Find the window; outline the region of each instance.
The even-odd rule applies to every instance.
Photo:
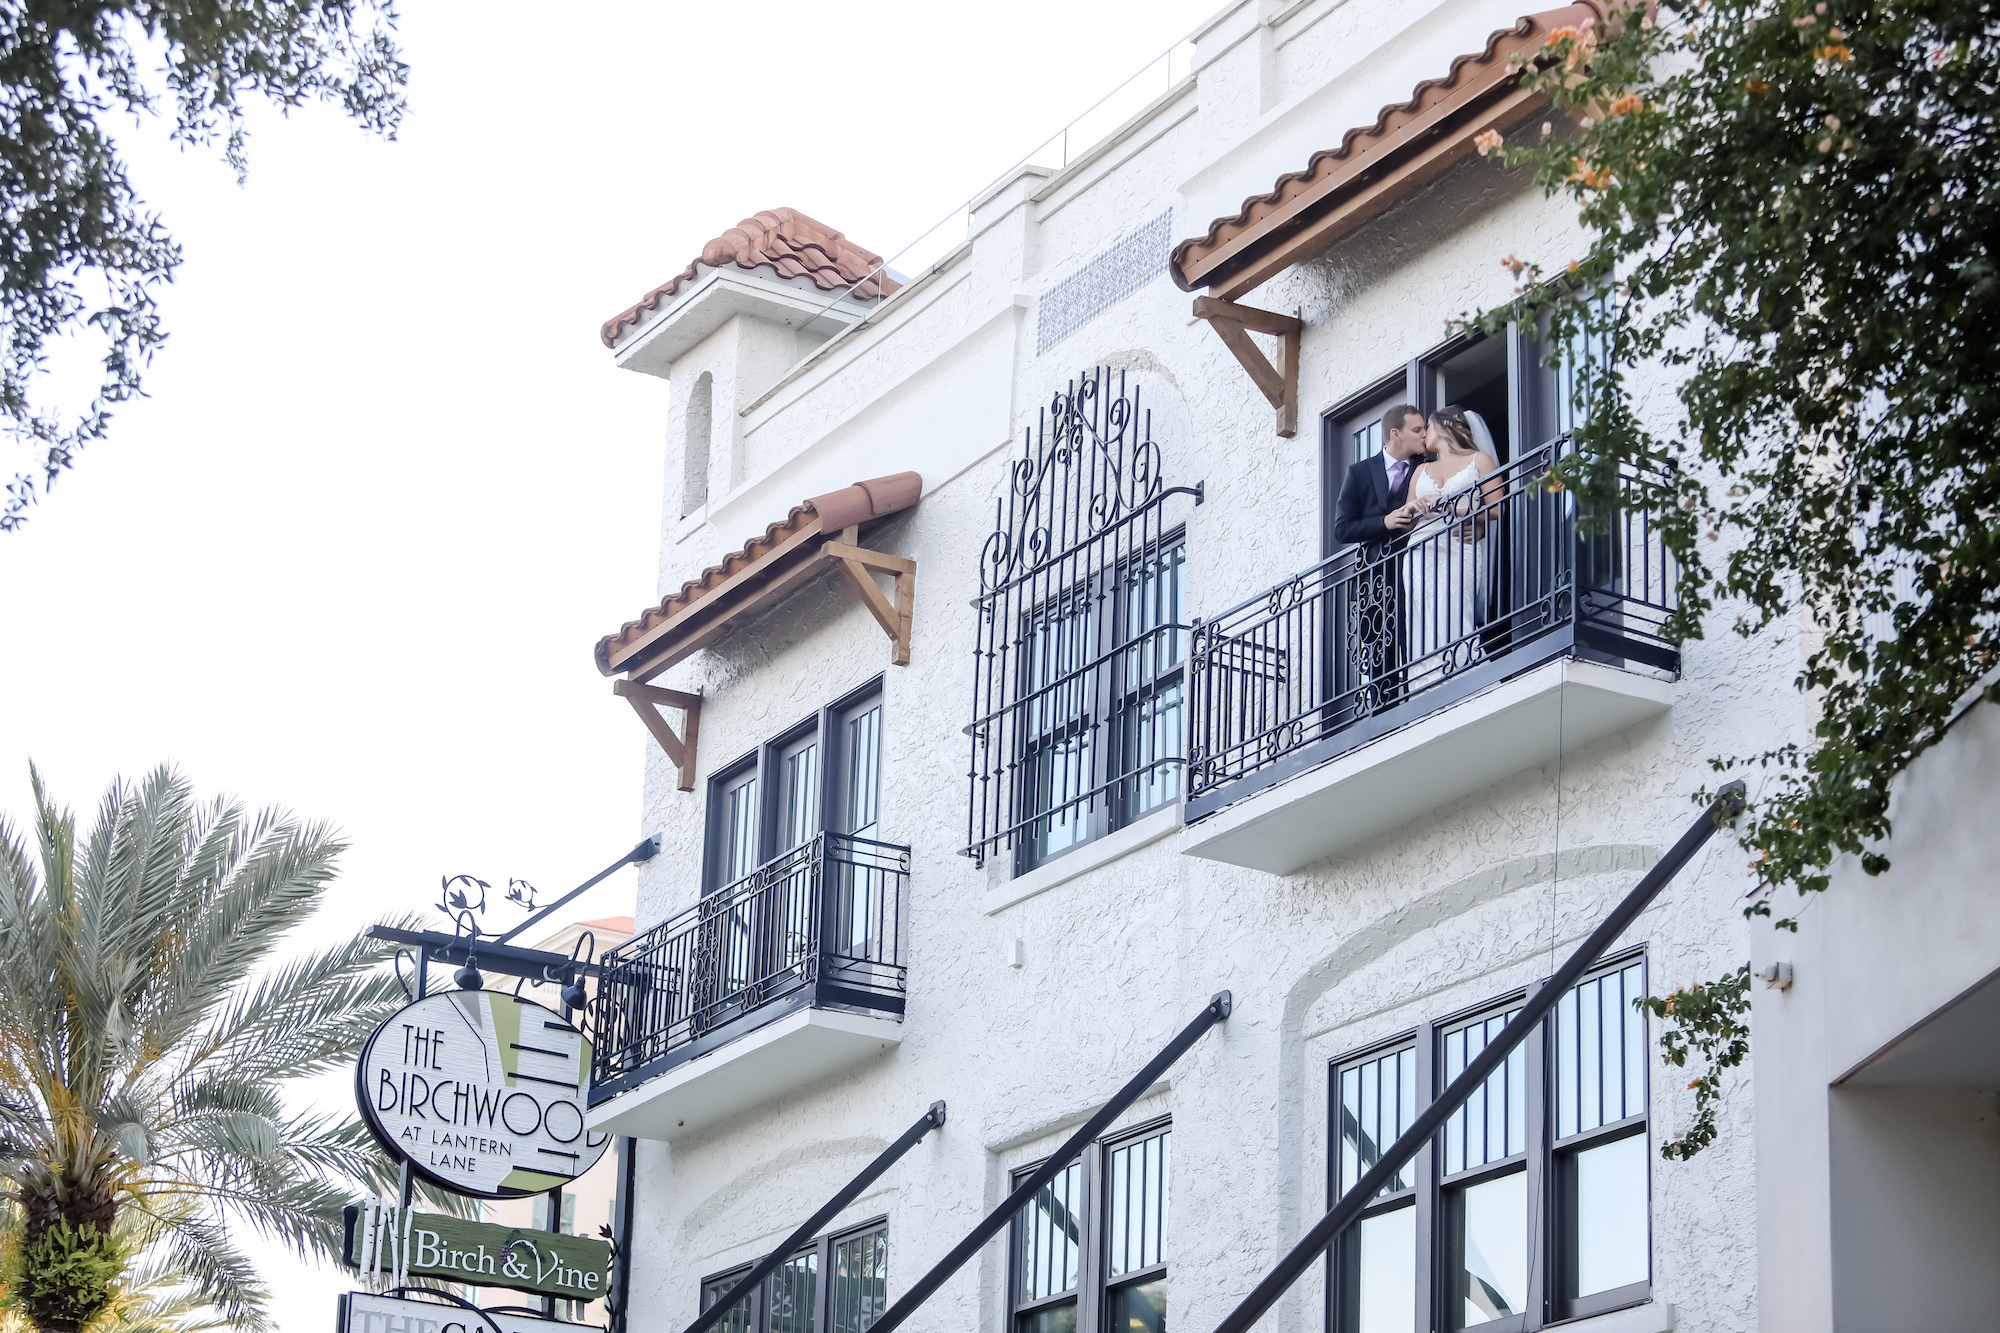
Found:
[[[1185,541],[1177,531],[1101,576],[1067,589],[1028,615],[1022,634],[1027,666],[1020,677],[1026,725],[1025,804],[1020,820],[1028,829],[1018,864],[1023,871],[1180,799],[1184,749]]]
[[[1169,1227],[1170,1125],[1159,1121],[1093,1144],[1026,1203],[1012,1225],[1011,1333],[1071,1333],[1100,1326],[1109,1333],[1163,1333],[1166,1325],[1166,1262]],[[1018,1181],[1035,1171],[1033,1165],[1015,1173]]]
[[[1017,875],[1182,799],[1185,760],[1186,550],[1182,517],[1166,508],[1178,496],[1202,503],[1203,487],[1165,484],[1162,447],[1154,438],[1150,398],[1122,372],[1098,366],[1058,391],[1028,432],[995,505],[995,525],[980,550],[973,680],[966,853],[979,866],[1000,852]]]
[[[795,726],[727,767],[710,782],[707,889],[712,892],[727,888],[811,840],[823,830],[872,840],[879,830],[882,704],[878,681]]]
[[[1645,1015],[1634,1003],[1644,994],[1644,960],[1628,957],[1594,971],[1559,1000],[1555,1010],[1451,1116],[1430,1144],[1371,1201],[1329,1256],[1329,1327],[1344,1333],[1418,1333],[1436,1328],[1511,1333],[1642,1302],[1651,1293]],[[1521,1008],[1517,998],[1420,1028],[1415,1035],[1333,1064],[1330,1187],[1335,1199],[1350,1189],[1414,1120],[1418,1110],[1468,1066]]]
[[[681,516],[685,517],[707,504],[712,443],[712,412],[713,376],[705,372],[699,376],[690,392],[686,409]]]
[[[886,1223],[878,1220],[860,1228],[824,1236],[780,1266],[751,1293],[736,1303],[714,1327],[724,1333],[815,1333],[822,1328],[834,1333],[864,1333],[886,1309],[887,1267]],[[702,1310],[708,1310],[751,1270],[747,1267],[703,1280],[700,1295]],[[823,1284],[821,1274],[831,1275]]]

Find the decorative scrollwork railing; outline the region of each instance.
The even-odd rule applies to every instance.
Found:
[[[976,640],[966,854],[981,864],[996,851],[1018,851],[1020,868],[1084,840],[1130,814],[1180,797],[1182,665],[1187,629],[1181,611],[1182,547],[1163,510],[1170,496],[1202,497],[1201,487],[1167,487],[1151,411],[1123,373],[1100,367],[1081,375],[1052,397],[1010,468],[1006,493],[995,502],[995,527],[980,553]]]
[[[821,833],[604,955],[594,1007],[593,1099],[594,1103],[785,1011],[782,1000],[902,1013],[906,981],[903,908],[911,857],[909,848],[848,835]]]
[[[1430,523],[1381,548],[1350,548],[1192,627],[1189,659],[1190,705],[1187,769],[1189,817],[1198,817],[1307,765],[1319,763],[1483,686],[1564,651],[1678,672],[1679,652],[1660,632],[1674,605],[1675,572],[1634,477],[1624,479],[1633,502],[1583,522],[1574,496],[1551,484],[1550,468],[1573,447],[1566,436],[1528,452],[1458,497]]]

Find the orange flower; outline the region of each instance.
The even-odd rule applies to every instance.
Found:
[[[1619,116],[1644,109],[1644,99],[1636,93],[1628,93],[1615,100],[1610,107],[1610,115]]]
[[[1573,170],[1568,179],[1590,189],[1607,189],[1611,182],[1611,174],[1607,169],[1591,167],[1583,158],[1576,158],[1573,163]]]
[[[1483,157],[1501,151],[1504,143],[1503,136],[1495,129],[1490,128],[1475,137],[1474,143],[1478,151]]]
[[[1563,40],[1576,38],[1581,34],[1576,26],[1563,26],[1555,29],[1548,35],[1547,44],[1552,45]]]
[[[1772,87],[1769,82],[1761,78],[1753,76],[1745,80],[1746,90],[1752,95],[1760,99],[1768,97]]]
[[[1834,61],[1840,63],[1852,63],[1853,58],[1851,48],[1844,43],[1832,43],[1815,48],[1814,59],[1824,61]]]

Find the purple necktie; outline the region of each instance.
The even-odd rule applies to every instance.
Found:
[[[1392,494],[1403,485],[1407,477],[1410,466],[1408,460],[1398,459],[1393,462],[1390,477],[1390,484],[1389,489]]]

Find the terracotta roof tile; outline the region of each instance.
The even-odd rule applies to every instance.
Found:
[[[638,303],[604,323],[600,337],[607,347],[614,346],[626,329],[637,325],[644,314],[655,311],[698,273],[698,265],[717,269],[729,264],[747,270],[767,267],[782,277],[808,277],[820,290],[831,291],[853,288],[849,295],[862,301],[892,294],[900,285],[885,273],[870,275],[884,264],[881,257],[851,243],[843,234],[789,207],[756,212],[704,245],[699,256],[680,273],[647,293]]]
[[[594,655],[599,671],[607,677],[627,668],[628,663],[614,661],[612,655],[639,642],[660,626],[687,618],[716,600],[716,594],[736,576],[778,551],[810,542],[814,546],[848,528],[907,509],[917,502],[922,489],[922,476],[912,471],[864,481],[805,501],[791,509],[785,518],[769,524],[762,534],[753,537],[634,620],[626,622],[617,633],[603,637],[596,646]],[[648,650],[647,659],[658,656]]]
[[[1246,199],[1238,213],[1215,219],[1203,236],[1181,241],[1170,254],[1169,270],[1178,286],[1189,292],[1211,284],[1211,274],[1188,278],[1188,269],[1220,251],[1354,164],[1357,159],[1394,146],[1405,130],[1467,82],[1496,86],[1516,82],[1517,76],[1506,64],[1508,57],[1525,47],[1538,48],[1555,27],[1593,23],[1604,15],[1597,4],[1584,0],[1562,8],[1530,15],[1490,34],[1481,50],[1457,57],[1444,75],[1418,83],[1407,101],[1385,105],[1371,124],[1348,129],[1337,146],[1314,153],[1302,169],[1279,176],[1272,190]]]

